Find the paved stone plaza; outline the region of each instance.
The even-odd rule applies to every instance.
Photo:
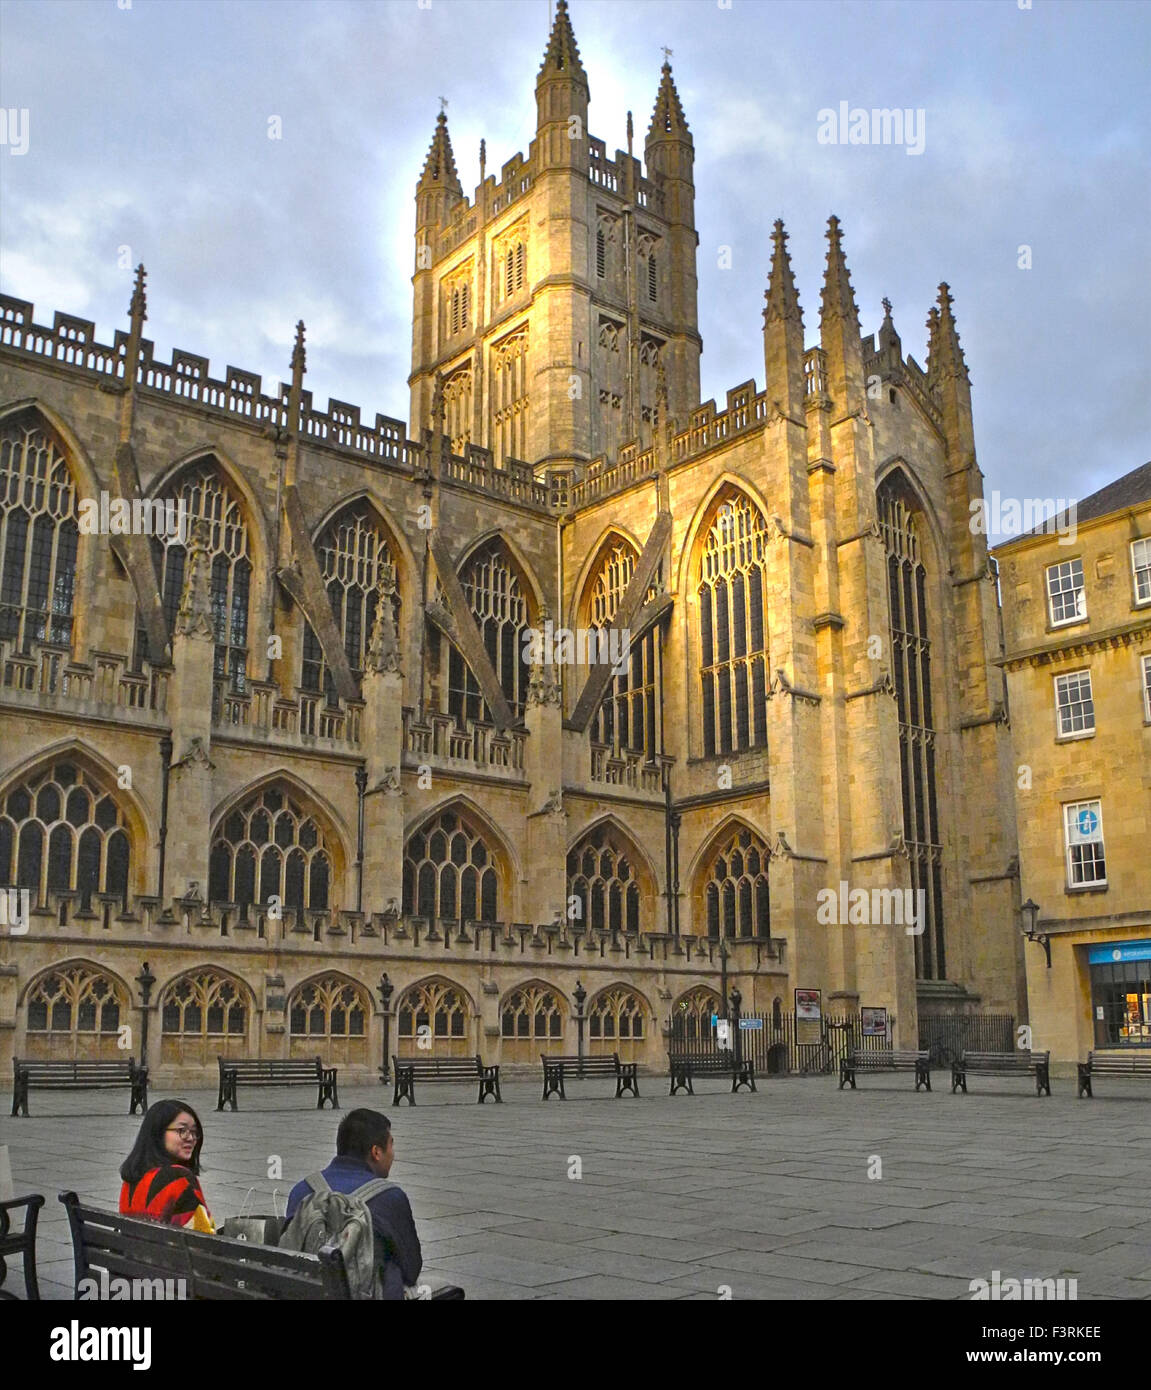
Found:
[[[938,1071],[933,1094],[915,1094],[906,1078],[863,1079],[858,1092],[839,1093],[833,1078],[764,1081],[758,1094],[732,1096],[706,1080],[696,1097],[666,1097],[667,1079],[641,1078],[641,1100],[605,1098],[605,1082],[576,1083],[567,1103],[539,1101],[537,1083],[507,1084],[504,1105],[477,1107],[464,1087],[426,1087],[417,1109],[393,1111],[382,1087],[342,1089],[341,1105],[382,1108],[395,1124],[397,1160],[393,1175],[411,1196],[425,1255],[425,1272],[464,1285],[470,1298],[716,1299],[727,1285],[737,1298],[967,1299],[972,1278],[1077,1278],[1079,1299],[1151,1298],[1151,1093],[1136,1083],[1107,1083],[1094,1101],[1076,1101],[1073,1081],[1056,1079],[1054,1098],[1037,1099],[1022,1082],[973,1080],[971,1095],[954,1097]],[[71,1248],[57,1193],[71,1187],[93,1202],[115,1206],[120,1185],[115,1171],[138,1129],[113,1093],[33,1093],[30,1119],[0,1120],[0,1143],[9,1145],[16,1190],[46,1194],[38,1255],[44,1297],[70,1297]],[[235,1213],[252,1186],[256,1210],[270,1210],[272,1187],[286,1188],[331,1157],[338,1116],[311,1110],[305,1091],[241,1092],[241,1112],[216,1114],[214,1091],[187,1094],[206,1126],[204,1190],[216,1218]],[[284,1182],[267,1180],[269,1156],[282,1157]],[[869,1159],[882,1159],[882,1177],[868,1179]],[[575,1155],[583,1162],[579,1181],[568,1177]],[[12,1268],[7,1286],[20,1292],[19,1270]]]

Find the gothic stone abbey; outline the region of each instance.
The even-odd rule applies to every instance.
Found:
[[[887,1006],[898,1046],[914,1046],[920,1010],[1023,1012],[1013,787],[994,570],[968,507],[980,495],[968,378],[946,284],[930,312],[927,369],[905,354],[888,312],[876,336],[862,336],[837,220],[831,218],[817,344],[808,348],[781,222],[772,235],[763,335],[765,386],[735,385],[721,410],[700,400],[692,135],[665,62],[641,159],[587,135],[589,88],[564,1],[560,0],[536,87],[537,137],[466,198],[442,113],[417,187],[410,426],[333,400],[322,413],[305,388],[305,332],[297,331],[290,386],[265,395],[258,377],[176,349],[165,363],[144,336],[145,276],[139,269],[127,327],[101,346],[90,322],[57,312],[49,329],[17,298],[0,304],[0,882],[30,890],[25,926],[0,931],[0,1057],[124,1057],[122,1028],[149,1020],[148,1061],[161,1084],[209,1082],[217,1056],[314,1056],[368,1079],[386,1046],[537,1066],[540,1051],[574,1052],[581,1013],[588,1047],[662,1067],[669,1017],[709,1029],[724,974],[750,1012],[791,1011],[794,988],[822,990],[825,1011]],[[101,497],[182,501],[189,525],[177,534],[87,534],[81,503]],[[816,920],[820,890],[921,889],[918,935],[899,922]],[[627,662],[525,662],[525,634],[564,629],[627,634]]]

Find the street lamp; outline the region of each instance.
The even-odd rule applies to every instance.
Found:
[[[587,992],[578,978],[573,994],[576,1004],[576,1015],[578,1035],[578,1067],[581,1075],[584,1052],[584,1006],[587,996]]]
[[[383,1010],[383,1031],[381,1084],[387,1085],[388,1077],[390,1021],[391,1014],[390,1003],[394,990],[394,986],[390,981],[388,975],[384,972],[377,987]]]
[[[729,957],[726,945],[726,940],[722,935],[720,939],[719,954],[721,969],[721,1004],[723,1011],[722,1016],[726,1017],[728,1001],[727,986],[727,965]]]
[[[1021,907],[1021,913],[1023,925],[1023,933],[1027,940],[1041,945],[1045,952],[1047,969],[1051,969],[1051,951],[1050,940],[1047,934],[1038,932],[1037,928],[1038,918],[1040,910],[1039,905],[1029,898]]]
[[[730,995],[730,1000],[732,1015],[732,1028],[734,1032],[733,1046],[735,1065],[737,1071],[742,1068],[742,1051],[740,1021],[740,1009],[742,1001],[742,993],[734,986]]]
[[[142,1069],[147,1067],[149,1017],[149,1006],[151,993],[157,979],[150,971],[148,963],[143,961],[141,973],[134,979],[140,990],[141,1000],[141,1041],[140,1064]]]

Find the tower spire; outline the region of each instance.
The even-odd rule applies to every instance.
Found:
[[[661,78],[646,141],[673,136],[690,137],[689,129],[674,81],[670,62],[667,55],[661,69]],[[671,51],[665,49],[665,55]]]
[[[570,79],[581,80],[586,87],[587,81],[569,16],[567,0],[557,0],[555,15],[552,28],[538,80],[542,81],[549,75],[561,74]]]
[[[448,130],[446,111],[441,109],[437,117],[435,129],[418,187],[417,194],[434,190],[443,190],[462,198],[463,190],[459,180]]]
[[[786,245],[788,237],[782,219],[776,219],[772,236],[773,252],[768,289],[765,293],[766,306],[764,312],[765,324],[781,321],[797,321],[802,327],[802,315],[788,251]]]
[[[930,334],[929,341],[928,372],[929,378],[933,383],[946,377],[959,378],[966,382],[970,381],[952,310],[953,299],[948,284],[944,282],[940,284],[937,302],[938,308],[933,308],[928,320]]]
[[[802,315],[786,242],[788,237],[781,219],[774,223],[772,262],[764,312],[765,389],[782,414],[794,420],[802,420],[804,409],[804,351]]]
[[[830,320],[840,320],[854,325],[857,332],[859,328],[858,312],[842,247],[842,233],[838,216],[832,215],[829,219],[826,236],[829,243],[824,283],[821,296],[821,323]]]

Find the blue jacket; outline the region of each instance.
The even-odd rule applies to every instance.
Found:
[[[382,1268],[382,1298],[389,1300],[403,1300],[404,1286],[416,1284],[422,1269],[422,1253],[409,1200],[399,1186],[393,1186],[371,1198],[368,1204]],[[348,1194],[377,1176],[361,1160],[350,1157],[336,1157],[322,1172],[332,1191]],[[293,1186],[287,1203],[286,1216],[290,1220],[303,1199],[312,1192],[305,1179]]]

